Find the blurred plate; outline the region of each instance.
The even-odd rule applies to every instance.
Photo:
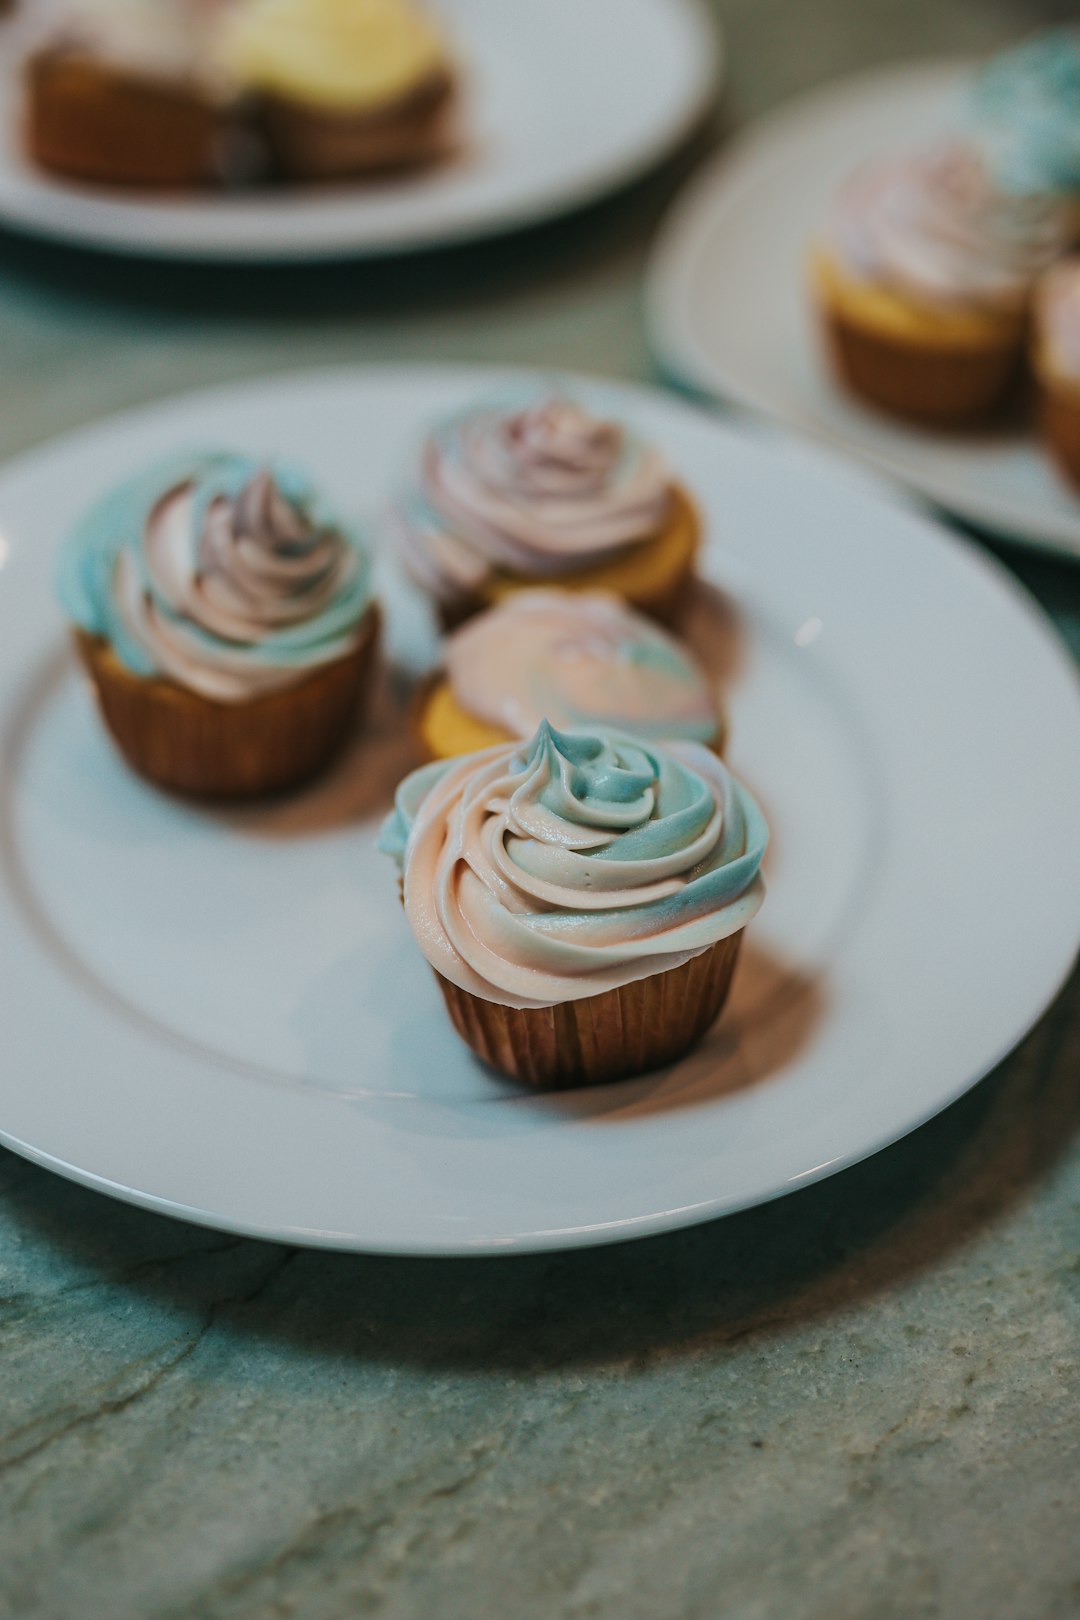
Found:
[[[408,670],[429,668],[439,651],[421,606],[380,558],[390,646],[398,667],[364,735],[329,778],[295,797],[254,809],[214,812],[167,799],[128,774],[110,747],[73,663],[50,583],[57,543],[84,504],[147,459],[192,442],[298,456],[348,513],[383,509],[403,458],[430,417],[522,381],[499,371],[405,368],[267,378],[127,414],[20,459],[0,475],[0,1030],[0,1140],[41,1163],[116,1196],[219,1227],[287,1241],[403,1253],[467,1254],[592,1244],[675,1227],[776,1197],[870,1154],[946,1106],[1008,1052],[1054,995],[1074,956],[1080,924],[1080,703],[1074,670],[1039,611],[997,564],[927,521],[878,499],[815,452],[760,433],[733,430],[662,394],[581,381],[585,401],[628,420],[661,446],[698,499],[709,532],[692,635],[722,682],[731,724],[731,763],[759,795],[773,826],[766,905],[749,932],[730,1007],[698,1051],[668,1071],[629,1083],[554,1095],[524,1094],[481,1068],[453,1034],[432,975],[408,932],[390,865],[373,847],[376,828],[411,757]]]
[[[832,383],[821,354],[804,276],[807,247],[837,185],[860,159],[919,143],[960,116],[964,68],[954,63],[877,72],[810,94],[757,125],[731,151],[722,153],[677,201],[654,254],[648,286],[648,318],[654,349],[669,371],[707,393],[755,408],[861,459],[964,520],[1007,538],[1080,558],[1080,501],[1061,480],[1028,422],[963,433],[936,433],[898,424],[851,401]]]
[[[22,156],[18,127],[19,101],[14,23],[0,39],[0,223],[81,245],[146,255],[198,259],[305,260],[336,256],[374,256],[440,246],[533,224],[588,203],[639,176],[673,150],[701,118],[716,88],[720,65],[720,42],[699,0],[436,0],[464,67],[462,155],[438,170],[376,182],[164,197],[64,183],[34,168]]]

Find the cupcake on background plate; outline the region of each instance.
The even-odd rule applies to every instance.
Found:
[[[477,1056],[512,1077],[535,1085],[570,1086],[622,1079],[671,1063],[697,1043],[719,1013],[730,988],[743,931],[764,898],[760,867],[768,834],[760,809],[714,754],[697,744],[646,745],[610,732],[560,734],[543,722],[533,739],[423,768],[404,780],[380,843],[399,865],[406,916],[420,949],[435,972],[453,1025]]]
[[[413,484],[395,516],[405,566],[416,583],[431,595],[446,629],[528,585],[553,585],[568,589],[609,591],[665,622],[676,614],[692,571],[700,534],[699,520],[689,496],[674,480],[661,454],[619,423],[596,416],[572,399],[544,392],[521,404],[480,405],[438,425],[424,444]]]
[[[1076,488],[1080,488],[1080,256],[1058,263],[1042,278],[1036,290],[1032,328],[1031,364],[1038,391],[1040,420],[1044,438],[1062,472]]]
[[[327,763],[348,735],[369,681],[379,628],[366,549],[332,516],[301,471],[232,454],[205,454],[174,458],[124,483],[95,505],[71,534],[61,554],[58,594],[76,629],[76,645],[95,690],[105,723],[130,766],[160,787],[194,795],[242,797],[284,788],[307,778]]]
[[[223,123],[228,91],[207,60],[208,35],[216,13],[210,0],[69,0],[52,15],[24,64],[24,135],[29,156],[43,167],[66,176],[109,184],[154,187],[202,186],[218,178],[227,161]]]
[[[454,98],[455,76],[444,40],[430,13],[412,0],[235,0],[220,37],[219,62],[241,92],[253,98],[277,169],[293,179],[331,179],[427,163],[444,156],[450,148],[449,118]]]
[[[993,180],[986,158],[973,145],[955,142],[924,153],[864,166],[843,187],[811,259],[812,289],[834,366],[841,381],[860,399],[886,411],[929,425],[959,425],[985,418],[1003,403],[1020,372],[1032,288],[1038,275],[1064,251],[1071,233],[1069,205],[1057,194],[1009,192]]]
[[[449,758],[532,735],[545,717],[558,731],[610,727],[639,739],[694,741],[719,750],[724,730],[715,693],[687,647],[609,593],[535,589],[517,592],[456,630],[445,644],[443,670],[425,687],[418,705],[417,724],[422,746],[430,758]]]

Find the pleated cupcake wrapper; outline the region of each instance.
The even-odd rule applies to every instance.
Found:
[[[741,930],[678,967],[598,995],[545,1008],[515,1009],[482,999],[436,974],[452,1021],[459,1035],[483,1061],[516,1080],[539,1087],[570,1088],[620,1080],[668,1065],[696,1045],[720,1013],[730,989],[742,938]]]
[[[882,409],[915,421],[946,424],[980,420],[998,408],[1019,374],[1021,340],[989,341],[983,344],[940,346],[873,332],[846,318],[840,310],[828,309],[823,312],[826,339],[835,371],[854,394]]]
[[[69,175],[115,184],[134,184],[158,187],[197,186],[213,180],[221,119],[210,100],[178,78],[174,83],[157,74],[143,74],[60,46],[32,52],[25,70],[25,136],[31,153],[42,166]]]
[[[278,167],[293,179],[314,179],[408,168],[434,162],[451,154],[455,140],[455,87],[450,73],[438,73],[390,106],[377,112],[333,113],[285,96],[269,94],[261,98],[260,109],[267,138]]]
[[[104,641],[77,631],[77,648],[94,686],[106,726],[130,766],[157,786],[188,795],[215,798],[244,798],[296,785],[326,765],[347,737],[370,684],[379,630],[379,610],[370,608],[364,641],[354,651],[304,679],[300,684],[246,703],[226,704],[208,700],[168,680],[135,676],[120,664]]]

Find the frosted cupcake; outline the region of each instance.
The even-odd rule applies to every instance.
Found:
[[[1038,389],[1041,425],[1045,440],[1066,478],[1080,488],[1080,256],[1062,262],[1048,272],[1037,287],[1032,328],[1031,362]]]
[[[111,184],[162,187],[199,186],[217,178],[227,161],[223,117],[228,92],[206,58],[213,11],[207,0],[70,0],[60,8],[25,64],[25,139],[30,156],[44,167],[68,176]]]
[[[446,153],[454,80],[444,40],[430,15],[411,0],[238,0],[222,33],[219,60],[241,91],[255,100],[277,167],[287,176],[300,179],[335,178],[428,162]]]
[[[447,628],[524,587],[547,584],[569,589],[610,591],[655,617],[671,620],[692,572],[700,527],[692,502],[673,478],[661,454],[619,423],[597,417],[570,399],[544,395],[520,407],[484,406],[459,414],[437,427],[424,444],[415,481],[396,514],[405,565],[415,581],[431,595]]]
[[[108,728],[130,766],[159,786],[190,794],[239,798],[285,787],[307,778],[325,764],[348,735],[369,678],[379,628],[366,550],[329,512],[302,472],[229,454],[177,457],[123,484],[94,506],[70,536],[61,555],[59,591]]]
[[[696,742],[719,750],[723,727],[715,695],[705,675],[682,643],[608,593],[538,589],[516,592],[452,633],[445,646],[443,671],[424,690],[416,715],[422,746],[431,758],[449,758],[532,735],[545,717],[559,731],[610,728],[647,741],[670,740]]]
[[[861,399],[890,412],[929,424],[961,424],[986,416],[1002,403],[1017,375],[1023,351],[1030,298],[1035,279],[1064,249],[1071,230],[1068,208],[1056,194],[1009,192],[993,180],[986,160],[972,145],[954,144],[923,154],[868,166],[856,173],[840,194],[812,261],[812,288],[839,378]]]
[[[406,916],[418,945],[435,972],[456,1031],[480,1058],[514,1078],[533,1084],[568,1086],[620,1079],[668,1064],[694,1046],[715,1019],[729,992],[743,930],[763,902],[760,865],[768,834],[760,809],[712,752],[694,743],[651,747],[611,733],[559,734],[544,722],[532,740],[425,767],[404,780],[380,843],[399,865]]]

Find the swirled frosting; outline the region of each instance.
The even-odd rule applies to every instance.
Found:
[[[972,95],[972,123],[998,183],[1010,191],[1076,193],[1080,188],[1080,29],[1064,27],[1044,32],[991,59],[977,76]]]
[[[429,766],[405,779],[379,842],[400,863],[406,916],[424,956],[443,978],[487,1000],[512,1007],[538,1007],[582,999],[680,965],[749,923],[764,898],[759,868],[768,836],[763,816],[751,797],[710,751],[690,742],[655,748],[612,733],[559,733],[544,722],[530,742],[493,748],[463,760]]]
[[[349,653],[358,645],[371,596],[368,555],[323,506],[304,474],[286,465],[267,466],[239,455],[211,454],[174,460],[120,486],[92,509],[69,537],[61,557],[58,591],[76,625],[107,640],[122,663],[136,675],[167,677],[204,697],[226,703],[243,702],[298,682],[317,668]]]
[[[560,730],[607,726],[635,736],[710,742],[718,733],[718,710],[703,674],[681,643],[607,593],[536,589],[519,592],[467,623],[447,640],[444,658],[446,674],[457,702],[470,714],[516,737],[530,737],[544,718]]]
[[[427,79],[445,71],[445,51],[438,29],[428,14],[410,0],[239,0],[222,33],[221,58],[242,86],[288,96],[331,109],[367,110],[398,101]]]
[[[671,480],[663,458],[614,421],[602,420],[568,399],[547,396],[520,409],[482,408],[459,415],[434,430],[423,447],[417,483],[397,512],[397,527],[406,564],[414,579],[444,602],[474,595],[499,572],[542,580],[594,566],[660,533],[672,510]]]
[[[1041,280],[1037,288],[1034,309],[1034,341],[1036,366],[1043,375],[1080,387],[1080,258],[1071,258],[1052,268]]]
[[[48,45],[77,50],[106,59],[110,64],[157,77],[199,80],[205,88],[224,89],[207,53],[220,7],[209,0],[174,0],[168,5],[159,0],[64,0],[48,9],[29,34],[31,48]]]
[[[1006,191],[993,182],[986,160],[970,144],[954,143],[925,153],[863,167],[839,193],[827,239],[839,262],[858,279],[888,287],[903,296],[933,305],[982,308],[1019,313],[1024,309],[1034,278],[1059,255],[1068,241],[1070,223],[1062,200],[1042,193],[1027,195]]]

